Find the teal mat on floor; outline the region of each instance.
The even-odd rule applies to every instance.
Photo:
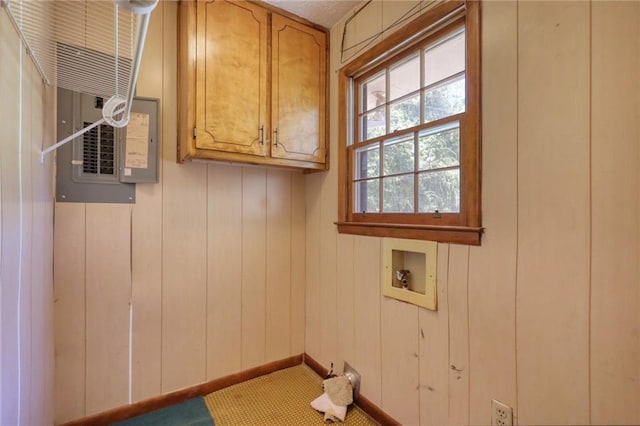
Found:
[[[116,423],[111,424],[115,426],[173,426],[177,425],[194,426],[214,426],[214,422],[205,403],[203,398],[199,397],[181,403],[157,410]]]

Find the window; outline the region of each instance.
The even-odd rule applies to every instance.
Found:
[[[366,235],[433,240],[479,245],[481,232],[480,217],[480,185],[479,2],[445,2],[433,8],[356,59],[340,71],[340,110],[339,195],[339,232]]]

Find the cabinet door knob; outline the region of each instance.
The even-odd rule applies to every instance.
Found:
[[[264,125],[261,125],[260,128],[260,143],[263,144],[264,144]]]
[[[275,139],[275,146],[278,146],[279,139],[278,136],[278,129],[277,127],[274,131]]]

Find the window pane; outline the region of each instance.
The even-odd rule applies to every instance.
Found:
[[[429,172],[424,172],[419,175],[419,212],[435,212],[436,210],[441,213],[458,213],[460,210],[460,174],[459,169],[448,170]]]
[[[385,103],[386,98],[385,75],[384,73],[373,78],[362,84],[361,91],[362,95],[361,112],[369,111]]]
[[[386,141],[384,145],[384,165],[383,169],[385,175],[413,172],[415,168],[414,157],[414,144],[413,135],[410,135],[401,139]]]
[[[384,178],[383,181],[383,212],[400,213],[414,213],[414,175],[413,174]]]
[[[380,150],[378,144],[374,147],[367,147],[356,150],[356,179],[379,176],[380,172]]]
[[[420,88],[420,56],[415,56],[407,61],[390,69],[390,101],[416,91]]]
[[[413,97],[390,105],[390,132],[405,129],[420,124],[420,105],[419,94]]]
[[[459,123],[455,122],[450,124],[427,130],[420,133],[418,141],[418,152],[419,150],[418,167],[419,170],[427,170],[455,166],[459,166],[459,150],[460,140]]]
[[[383,106],[370,113],[364,114],[361,118],[361,140],[367,140],[385,134],[386,132],[385,111]]]
[[[437,86],[425,91],[425,123],[460,113],[465,111],[465,78],[462,76],[456,79],[448,81],[441,85]]]
[[[356,212],[362,213],[367,212],[371,212],[375,213],[379,212],[379,179],[374,179],[355,183],[356,191]]]
[[[425,51],[425,86],[433,84],[462,71],[465,70],[465,34],[462,32],[450,38],[429,47]]]

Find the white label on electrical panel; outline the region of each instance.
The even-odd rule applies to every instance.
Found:
[[[148,168],[148,155],[149,133],[149,114],[143,113],[131,112],[130,119],[127,127],[126,148],[125,167],[132,168]],[[125,177],[127,175],[125,170]]]

